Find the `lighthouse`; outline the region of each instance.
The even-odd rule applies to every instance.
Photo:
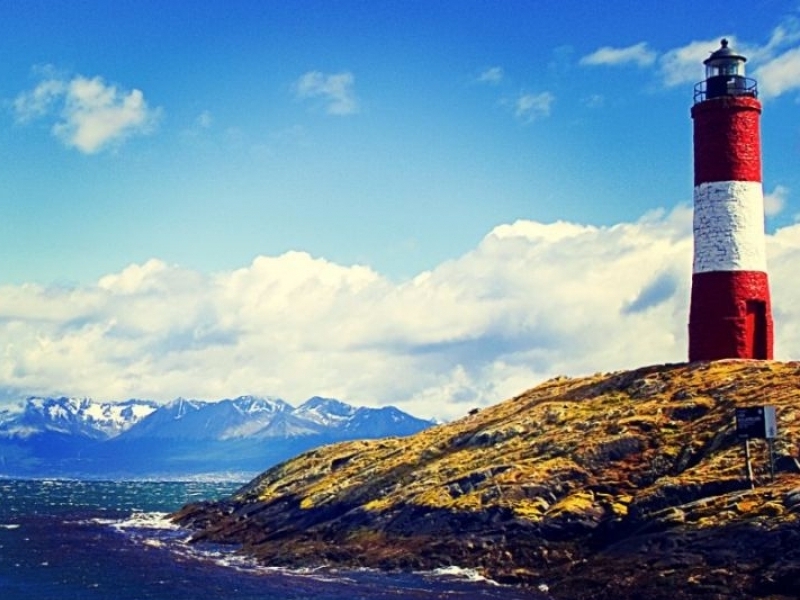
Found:
[[[762,108],[755,80],[745,77],[745,57],[735,53],[723,38],[720,48],[704,61],[707,78],[696,85],[692,110],[694,158],[694,215],[693,219],[694,251],[689,323],[689,361],[734,358],[773,359],[773,325],[765,253],[763,192],[761,178],[760,118]]]

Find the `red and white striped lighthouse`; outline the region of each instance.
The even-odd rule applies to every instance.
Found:
[[[744,75],[745,57],[734,53],[723,38],[720,48],[706,60],[706,79],[695,86],[695,102],[691,111],[694,127],[694,254],[689,329],[689,361],[735,358],[771,359],[773,355],[773,325],[765,254],[763,193],[761,179],[760,120],[761,104],[757,98],[757,83]]]

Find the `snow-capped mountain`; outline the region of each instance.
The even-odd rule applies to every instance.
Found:
[[[432,424],[411,416],[393,407],[377,408],[355,407],[335,399],[314,397],[295,408],[279,398],[260,398],[246,396],[214,402],[203,402],[179,399],[159,408],[131,427],[120,436],[120,440],[149,439],[194,440],[211,440],[220,441],[242,439],[294,438],[317,435],[327,435],[332,438],[347,437],[381,437],[393,435],[407,435]]]
[[[186,475],[225,471],[256,472],[305,450],[334,441],[408,435],[431,426],[433,422],[416,418],[393,407],[376,408],[356,407],[331,398],[313,397],[296,408],[279,398],[243,396],[211,402],[179,398],[165,405],[145,400],[130,400],[120,403],[100,403],[87,398],[29,398],[16,409],[0,411],[0,474],[102,476]]]
[[[354,415],[357,409],[350,405],[335,399],[316,396],[309,399],[298,407],[293,413],[298,417],[304,420],[319,424],[324,427],[337,427],[342,425]]]
[[[370,432],[372,437],[406,436],[420,431],[419,420],[392,406],[388,406],[377,409],[361,407],[355,410],[343,425],[344,431],[355,434],[359,432]]]
[[[158,409],[136,424],[123,434],[126,439],[152,438],[159,439],[204,440],[221,440],[246,437],[253,435],[271,423],[281,414],[292,410],[291,406],[281,399],[244,396],[234,399],[227,399],[216,402],[204,402],[182,399],[178,399]]]
[[[148,401],[131,399],[120,403],[100,403],[87,398],[72,398],[62,397],[56,398],[30,397],[16,410],[5,411],[0,416],[0,437],[26,438],[46,433],[54,433],[86,437],[100,440],[116,437],[156,410],[158,404]]]

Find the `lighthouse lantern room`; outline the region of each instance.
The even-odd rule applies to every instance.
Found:
[[[772,359],[773,354],[773,325],[765,256],[763,191],[761,177],[760,122],[761,106],[755,81],[744,76],[746,58],[732,51],[724,38],[720,48],[705,61],[706,79],[695,86],[694,103],[691,112],[694,129],[694,251],[689,323],[689,361],[730,358]]]
[[[706,80],[697,85],[696,91],[700,93],[702,99],[710,99],[728,95],[739,95],[748,94],[756,97],[757,90],[755,80],[745,78],[745,63],[747,59],[743,56],[734,53],[729,47],[728,39],[722,39],[720,48],[704,61],[706,68]],[[698,99],[697,93],[694,99]]]

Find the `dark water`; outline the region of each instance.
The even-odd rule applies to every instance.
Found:
[[[372,571],[339,571],[323,570],[289,571],[256,566],[232,554],[230,548],[196,547],[185,544],[188,532],[172,527],[163,516],[190,501],[220,497],[233,491],[240,484],[199,482],[115,482],[0,480],[0,600],[188,599],[277,600],[317,600],[460,599],[516,600],[542,598],[546,596],[492,584],[456,567],[435,573],[407,574],[383,574]]]

